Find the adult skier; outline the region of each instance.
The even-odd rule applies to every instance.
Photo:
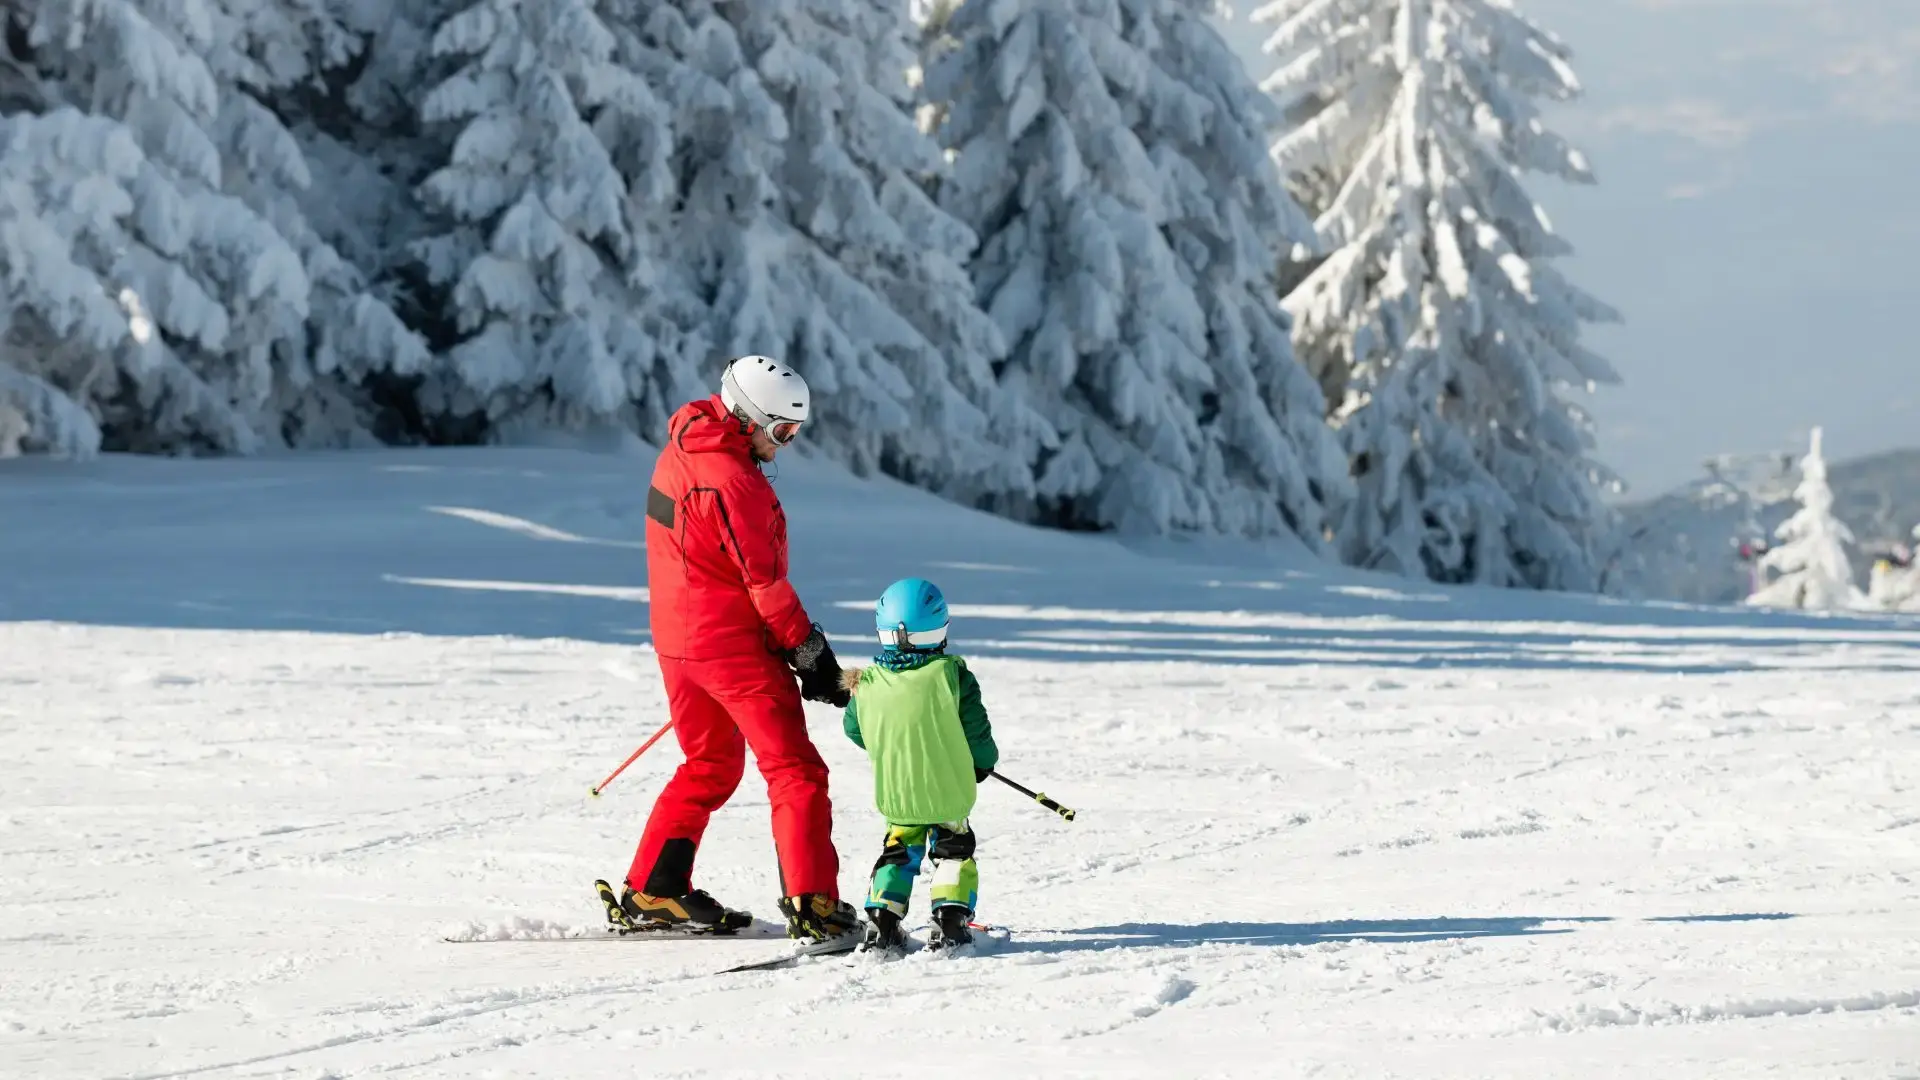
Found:
[[[746,912],[727,909],[691,883],[696,853],[711,814],[726,802],[741,780],[749,747],[767,784],[781,885],[780,907],[791,937],[819,942],[858,931],[859,915],[839,897],[826,766],[806,729],[802,698],[844,707],[849,700],[834,653],[788,581],[787,527],[783,509],[760,468],[794,440],[810,415],[810,394],[803,377],[778,360],[750,354],[728,364],[717,395],[685,404],[672,417],[646,500],[651,629],[676,737],[686,758],[654,803],[616,910],[631,924],[743,927],[752,921]]]

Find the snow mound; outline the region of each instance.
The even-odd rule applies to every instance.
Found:
[[[449,923],[441,928],[439,936],[446,941],[461,942],[526,940],[546,940],[606,937],[608,932],[605,924],[585,925],[557,922],[539,918],[515,915],[502,920]]]

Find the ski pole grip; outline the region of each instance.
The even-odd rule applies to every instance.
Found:
[[[1030,797],[1044,807],[1058,814],[1064,819],[1070,821],[1074,820],[1076,811],[1063,806],[1043,794],[1029,789],[1018,783],[1011,780],[995,771],[990,771],[990,775],[1018,791]]]
[[[1061,816],[1065,820],[1072,821],[1075,817],[1075,811],[1060,804],[1042,794],[1036,793],[1035,800],[1041,805]]]

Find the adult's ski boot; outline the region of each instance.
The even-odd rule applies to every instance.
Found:
[[[696,889],[677,897],[657,897],[636,891],[628,884],[616,899],[608,882],[596,880],[596,886],[604,904],[610,926],[619,933],[666,931],[701,934],[731,934],[752,924],[751,913],[726,908],[704,891]]]
[[[783,898],[779,907],[786,918],[789,937],[803,942],[820,943],[859,935],[860,919],[855,909],[844,900],[837,901],[820,892]]]

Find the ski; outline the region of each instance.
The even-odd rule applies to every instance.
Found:
[[[441,941],[454,944],[489,943],[637,943],[641,942],[718,940],[725,941],[778,940],[785,938],[784,927],[761,923],[749,928],[729,930],[710,928],[685,929],[679,928],[640,928],[624,932],[611,927],[600,931],[570,932],[521,936],[486,936],[464,937],[442,936]]]
[[[957,945],[937,944],[910,936],[898,947],[866,947],[863,934],[849,933],[840,938],[801,946],[785,954],[766,960],[737,965],[714,972],[720,974],[776,969],[796,964],[800,961],[815,957],[850,954],[857,960],[863,959],[879,962],[892,961],[923,953],[934,955],[975,955],[975,946],[981,938]],[[990,940],[1005,941],[1012,935],[1007,927],[992,924],[970,923],[969,928]]]
[[[884,961],[897,960],[920,950],[921,944],[910,937],[889,945],[863,943],[856,951],[856,955],[864,959],[868,958]]]
[[[760,970],[769,970],[791,965],[808,958],[850,953],[859,947],[863,939],[859,933],[848,933],[837,938],[804,944],[771,959],[751,962],[721,969],[713,973],[717,975]]]
[[[496,944],[604,944],[673,941],[715,940],[726,941],[788,941],[784,928],[776,924],[757,923],[751,927],[730,931],[702,928],[695,929],[665,928],[638,929],[623,933],[610,926],[599,932],[573,930],[524,936],[440,937],[441,942],[453,944],[491,943]],[[777,958],[759,966],[774,966],[809,955],[833,955],[846,949],[827,949],[820,953],[801,952]],[[976,933],[991,932],[995,939],[1004,940],[1011,934],[1005,927],[974,925]],[[908,955],[928,950],[928,946],[917,939],[910,939],[911,947],[895,955]],[[879,954],[889,950],[863,949],[860,952]]]
[[[727,922],[715,925],[672,924],[661,922],[635,922],[625,913],[611,884],[603,879],[593,882],[605,910],[608,925],[602,933],[580,932],[543,923],[534,926],[535,933],[525,936],[442,936],[441,941],[452,944],[493,943],[567,943],[659,941],[719,939],[732,940],[782,940],[786,931],[779,925],[757,921],[747,912],[732,912]],[[785,967],[812,957],[846,954],[862,949],[865,935],[855,932],[831,940],[800,945],[775,957],[722,969],[714,975]],[[1011,933],[1005,926],[970,921],[969,929],[1004,939]],[[911,949],[891,954],[891,959],[928,948],[913,940]]]

